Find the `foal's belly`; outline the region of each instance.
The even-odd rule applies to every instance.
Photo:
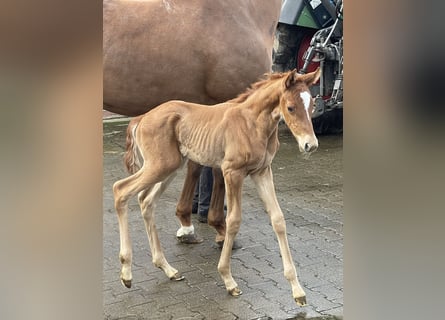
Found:
[[[180,145],[180,151],[183,156],[195,162],[205,166],[212,167],[221,167],[222,160],[223,156],[218,152],[214,150],[207,150],[209,149],[204,150],[196,148],[190,147],[185,146],[187,145]]]

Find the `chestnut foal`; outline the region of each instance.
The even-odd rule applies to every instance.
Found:
[[[154,210],[157,201],[184,162],[188,159],[198,164],[221,169],[225,184],[228,212],[222,229],[216,229],[220,237],[224,237],[223,247],[218,265],[218,270],[225,284],[227,291],[234,297],[242,293],[231,274],[230,262],[234,239],[239,230],[241,221],[241,193],[244,179],[250,175],[254,182],[270,219],[278,240],[284,269],[284,275],[291,285],[293,297],[299,305],[306,305],[305,293],[299,283],[287,240],[285,220],[277,200],[274,188],[271,164],[279,146],[278,135],[278,122],[283,119],[297,140],[300,152],[311,153],[317,149],[318,141],[314,133],[311,120],[313,101],[308,87],[318,81],[321,72],[318,68],[315,72],[304,75],[297,74],[295,70],[286,73],[270,74],[266,79],[253,84],[250,89],[233,100],[212,106],[208,106],[178,101],[170,101],[159,106],[132,121],[127,130],[127,149],[125,159],[127,166],[134,174],[115,183],[113,187],[116,211],[118,215],[120,235],[120,260],[122,264],[121,279],[125,286],[130,287],[132,278],[131,269],[132,252],[128,229],[127,207],[129,199],[137,194],[145,224],[151,249],[153,264],[163,270],[170,279],[179,280],[183,279],[179,272],[168,263],[163,253],[154,222]],[[178,231],[178,235],[189,232],[193,227],[192,222],[180,219],[181,227]],[[209,212],[209,224],[223,220],[219,211]],[[138,153],[143,160],[142,165],[138,170]]]

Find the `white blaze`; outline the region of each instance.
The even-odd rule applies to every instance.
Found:
[[[308,119],[310,120],[311,118],[309,114],[309,110],[311,99],[311,94],[307,91],[305,91],[300,93],[300,96],[303,101],[304,107],[306,111]]]

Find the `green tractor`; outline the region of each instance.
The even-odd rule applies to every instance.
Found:
[[[302,74],[313,71],[319,66],[323,72],[318,85],[312,86],[311,91],[314,98],[315,106],[312,118],[316,134],[341,133],[343,128],[343,0],[322,0],[283,0],[279,22],[276,32],[273,53],[273,71],[280,72],[295,69]]]

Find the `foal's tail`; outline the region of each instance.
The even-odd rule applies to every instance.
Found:
[[[142,117],[136,117],[131,120],[128,125],[126,135],[126,150],[124,156],[124,163],[128,172],[131,174],[133,174],[141,168],[141,164],[139,156],[139,147],[138,147],[135,135],[136,129]]]

